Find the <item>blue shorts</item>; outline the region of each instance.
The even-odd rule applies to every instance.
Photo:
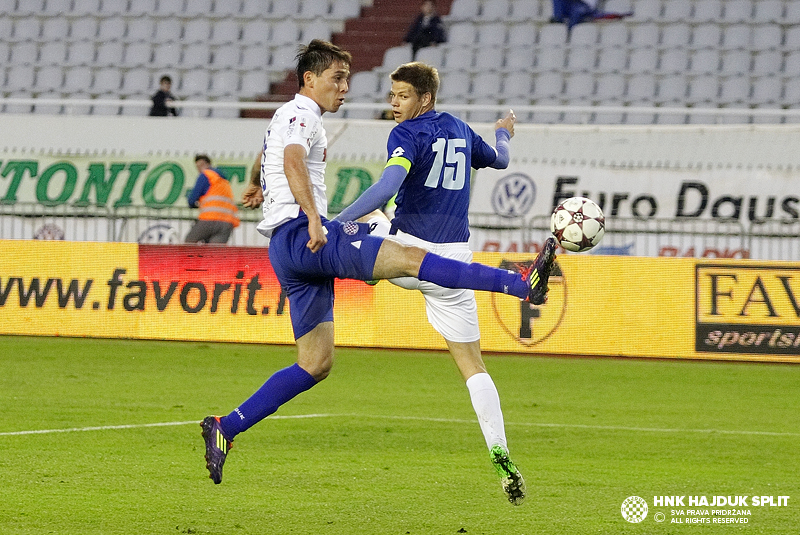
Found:
[[[369,225],[365,223],[330,221],[323,217],[322,222],[327,231],[327,243],[317,253],[313,253],[305,246],[309,240],[307,216],[301,212],[298,218],[281,225],[273,231],[269,247],[270,262],[282,287],[286,289],[290,305],[290,313],[295,339],[302,337],[322,322],[333,321],[334,278],[365,280],[371,280],[377,255],[384,238],[369,235]]]

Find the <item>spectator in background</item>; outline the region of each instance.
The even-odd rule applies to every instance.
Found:
[[[566,23],[569,31],[577,24],[583,22],[589,22],[600,19],[619,19],[633,15],[633,12],[618,13],[603,11],[602,6],[603,0],[553,0],[553,16],[549,21],[555,23]]]
[[[407,32],[403,42],[412,43],[412,59],[415,59],[417,51],[422,48],[435,45],[446,41],[446,33],[442,22],[436,11],[435,1],[431,0],[424,0],[421,5],[421,12],[416,19]]]
[[[234,228],[239,225],[237,210],[233,197],[232,189],[228,180],[219,169],[212,168],[210,158],[204,154],[198,154],[195,158],[195,164],[200,174],[193,189],[188,193],[187,198],[190,207],[200,207],[198,220],[187,235],[185,243],[227,243]]]
[[[174,116],[178,115],[176,108],[172,106],[175,99],[175,97],[171,92],[171,85],[172,81],[170,77],[165,75],[160,78],[160,90],[152,96],[153,105],[150,110],[149,116],[156,116],[165,117],[170,115]]]

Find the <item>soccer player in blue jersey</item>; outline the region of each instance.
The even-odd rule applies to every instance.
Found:
[[[297,363],[274,373],[255,393],[225,417],[207,416],[201,424],[206,448],[206,464],[213,482],[220,483],[224,464],[235,437],[275,411],[282,405],[327,377],[333,364],[334,341],[333,312],[335,277],[363,280],[411,277],[447,288],[465,288],[510,294],[540,305],[546,298],[548,280],[554,257],[554,249],[540,253],[530,268],[523,274],[443,257],[423,249],[369,234],[369,224],[349,221],[328,220],[324,178],[328,142],[321,115],[339,110],[348,90],[350,54],[327,42],[314,40],[307,46],[302,47],[297,57],[297,71],[300,88],[295,98],[278,109],[266,131],[261,170],[264,218],[258,226],[259,231],[270,238],[270,260],[281,286],[286,289],[290,305],[290,315],[297,348]]]
[[[514,133],[515,117],[512,110],[495,124],[496,147],[490,146],[463,121],[447,113],[438,113],[434,109],[440,79],[435,68],[418,61],[399,66],[391,75],[392,84],[390,94],[393,116],[398,125],[391,131],[387,144],[388,161],[378,182],[335,218],[342,221],[355,220],[382,206],[396,193],[396,209],[390,232],[402,243],[421,247],[442,256],[468,262],[473,259],[468,244],[469,233],[470,169],[488,167],[503,169],[509,164],[509,141]],[[420,290],[425,298],[429,322],[443,337],[464,379],[493,463],[501,478],[503,488],[512,504],[521,504],[525,495],[524,480],[509,456],[498,392],[482,360],[476,301],[472,290],[443,288],[435,284],[412,278],[392,279],[392,282],[406,288]],[[556,242],[550,237],[544,248],[553,251]]]

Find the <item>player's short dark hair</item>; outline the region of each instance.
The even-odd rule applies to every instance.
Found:
[[[405,82],[411,85],[419,97],[429,92],[431,95],[431,102],[435,103],[436,97],[440,83],[438,71],[435,67],[419,62],[410,62],[402,65],[390,74],[390,79],[394,82]]]
[[[201,161],[205,161],[208,165],[211,165],[211,161],[208,155],[204,153],[200,153],[195,156],[195,162]]]
[[[352,61],[352,55],[348,52],[326,41],[314,39],[308,45],[300,47],[296,57],[297,65],[296,72],[300,88],[304,87],[304,81],[303,76],[305,72],[309,71],[318,76],[319,76],[336,62],[341,62],[350,65]]]
[[[160,78],[160,83],[167,82],[171,84],[172,82],[171,76],[165,75]]]

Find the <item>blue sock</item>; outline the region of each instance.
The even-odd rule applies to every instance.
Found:
[[[271,414],[277,411],[279,407],[301,393],[313,387],[317,382],[311,375],[297,364],[275,372],[254,394],[227,416],[220,418],[220,424],[224,433],[229,440],[233,440],[236,435],[246,430]]]
[[[521,274],[502,269],[492,267],[477,263],[466,263],[429,253],[424,258],[420,266],[418,278],[448,288],[458,288],[487,291],[512,295],[523,299],[528,296],[529,290],[527,282],[523,280]]]

